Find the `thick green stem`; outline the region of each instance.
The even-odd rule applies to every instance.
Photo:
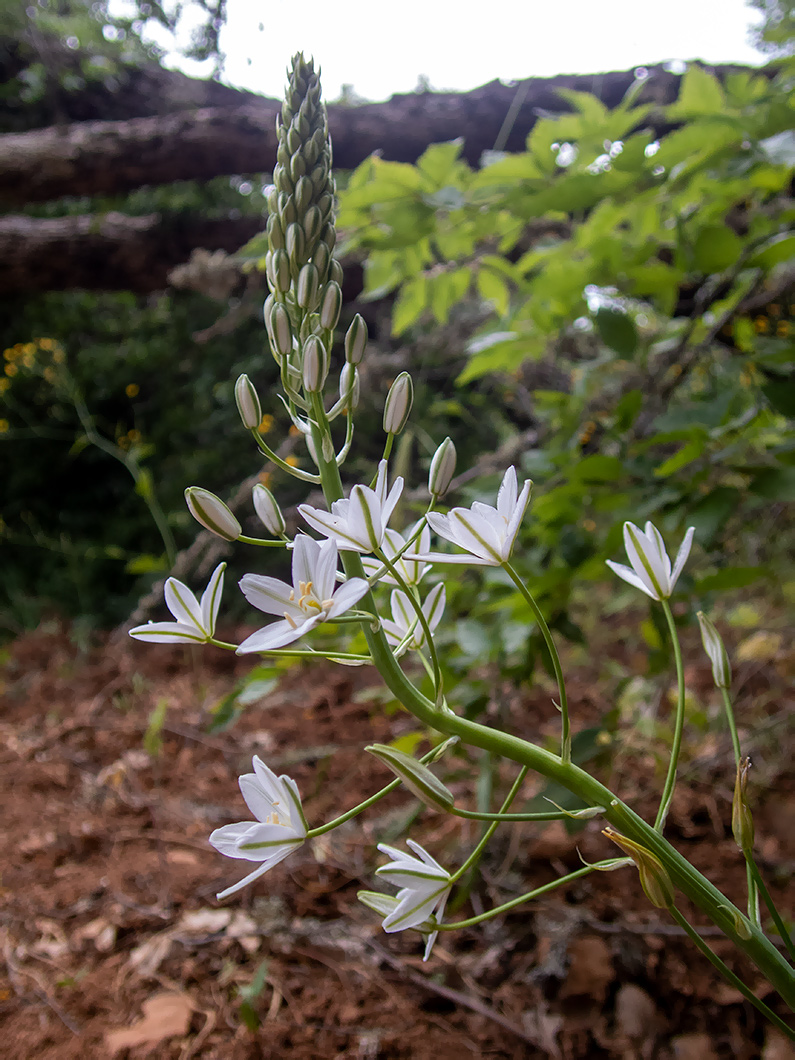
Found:
[[[521,578],[510,563],[506,561],[502,566],[517,587],[532,611],[546,644],[552,663],[558,686],[559,693],[562,731],[561,736],[561,758],[564,763],[571,761],[571,731],[567,697],[561,662],[549,628],[534,598]]]
[[[775,926],[787,949],[792,960],[795,961],[795,946],[782,918],[777,909],[766,885],[753,858],[746,855],[746,861],[749,872],[752,876],[756,885],[774,922]]]
[[[677,676],[677,704],[671,754],[666,780],[654,827],[657,831],[662,832],[672,799],[675,785],[678,761],[682,741],[685,712],[685,684],[683,663],[679,641],[672,612],[667,599],[661,600],[668,625],[675,657]]]
[[[457,736],[465,743],[496,754],[536,771],[548,779],[558,782],[589,805],[605,807],[605,819],[618,831],[650,850],[664,865],[674,885],[708,916],[740,950],[748,956],[790,1007],[795,1011],[795,974],[784,958],[761,932],[751,924],[749,939],[738,934],[737,924],[747,922],[738,909],[651,826],[598,781],[576,765],[521,739],[439,709],[410,682],[393,656],[383,632],[369,623],[363,623],[363,629],[374,664],[394,697],[423,724],[448,736]],[[344,495],[337,462],[323,460],[321,431],[329,429],[324,417],[313,426],[324,494],[329,504]],[[342,551],[342,562],[348,577],[363,577],[364,572],[359,554]],[[376,614],[372,594],[363,597],[360,605]]]
[[[795,1042],[795,1031],[790,1027],[771,1009],[752,992],[748,986],[739,979],[706,943],[698,933],[689,923],[676,907],[672,907],[669,911],[677,923],[687,934],[696,946],[733,986],[771,1022],[789,1038]]]

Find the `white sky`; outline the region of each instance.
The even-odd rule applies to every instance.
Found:
[[[352,84],[356,93],[372,101],[415,89],[420,75],[426,75],[434,89],[467,90],[498,78],[511,80],[562,73],[588,73],[623,69],[673,59],[759,64],[763,58],[748,42],[748,31],[757,16],[744,0],[481,0],[480,4],[465,0],[301,0],[228,0],[228,22],[221,39],[227,58],[223,81],[273,97],[282,96],[287,62],[297,49],[313,56],[322,69],[325,99],[338,98],[343,83]],[[170,63],[196,76],[207,76],[207,67],[172,57]]]

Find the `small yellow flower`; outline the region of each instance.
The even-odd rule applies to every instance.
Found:
[[[45,380],[51,384],[55,382],[56,378],[56,374],[54,370],[50,365],[44,369],[43,374]]]
[[[4,393],[9,387],[10,387],[11,383],[9,379],[0,379],[0,394]]]
[[[64,363],[65,359],[65,354],[62,348],[59,346],[53,353],[53,362],[56,364],[60,364]]]
[[[597,525],[594,520],[589,518],[585,518],[582,522],[582,526],[586,531],[591,532],[595,531]]]
[[[0,434],[5,433],[9,430],[9,423],[7,419],[2,418],[0,421]]]
[[[3,354],[4,358],[7,362],[12,362],[17,358],[17,353],[15,349],[11,348],[5,349]]]
[[[275,421],[273,416],[268,414],[264,414],[258,428],[258,432],[263,435],[269,433],[273,427]]]
[[[136,444],[140,442],[142,437],[140,432],[136,429],[132,429],[128,432],[127,437],[131,444]]]
[[[29,369],[33,367],[35,363],[35,356],[26,353],[22,358],[22,362],[24,367]]]
[[[790,321],[782,320],[777,323],[776,334],[779,337],[785,338],[789,336],[791,328],[790,325]]]
[[[296,437],[301,433],[299,429],[292,423],[288,432],[290,436]]]
[[[49,338],[40,338],[38,342],[40,349],[47,351],[52,351],[56,349],[57,344],[56,340]]]
[[[5,371],[6,376],[11,377],[15,376],[18,371],[17,365],[13,363],[10,363],[5,366],[4,372]]]
[[[32,342],[28,343],[24,344],[21,348],[23,355],[30,357],[36,354],[36,344]]]
[[[766,317],[758,316],[754,321],[754,326],[757,333],[762,334],[766,334],[769,329],[769,323]]]
[[[128,398],[132,398],[136,397],[139,393],[140,388],[138,384],[134,383],[131,383],[126,386],[125,391]]]
[[[296,467],[299,463],[299,459],[294,455],[286,456],[285,463],[292,467]]]

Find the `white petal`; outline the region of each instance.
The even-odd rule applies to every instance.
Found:
[[[424,862],[437,870],[449,878],[449,874],[446,871],[420,844],[413,840],[408,839],[407,844]]]
[[[695,531],[695,527],[689,527],[677,554],[671,578],[670,586],[672,591],[689,556]]]
[[[507,521],[510,520],[516,506],[518,485],[515,467],[511,466],[506,471],[499,489],[497,499],[497,510]]]
[[[186,641],[202,643],[207,639],[203,631],[192,625],[187,625],[175,622],[150,623],[135,627],[129,631],[129,635],[138,640],[144,641],[166,643],[185,643]]]
[[[428,563],[460,564],[479,565],[495,565],[493,560],[489,558],[476,557],[468,553],[464,554],[428,552],[421,554],[407,554],[406,558],[413,560],[417,560]]]
[[[668,593],[670,593],[670,586],[671,564],[666,549],[665,543],[660,532],[651,521],[647,521],[645,528],[645,534],[650,547],[655,555],[659,557],[660,568],[664,573],[664,585]]]
[[[373,490],[380,504],[385,502],[387,494],[387,476],[388,464],[386,459],[382,459],[378,466],[376,479]]]
[[[269,823],[257,823],[244,835],[239,837],[237,845],[239,853],[237,857],[244,857],[250,860],[260,860],[269,859],[285,846],[292,847],[301,843],[304,837],[292,829],[281,824]]]
[[[528,479],[525,482],[515,504],[514,509],[510,514],[508,518],[508,524],[506,534],[506,550],[504,556],[505,559],[509,558],[511,552],[521,523],[526,512],[530,497],[530,492],[532,488],[532,481]]]
[[[655,547],[651,545],[645,533],[633,524],[628,522],[624,524],[624,543],[626,552],[632,568],[645,585],[649,595],[658,600],[666,595],[667,581],[667,573],[662,566]]]
[[[385,528],[389,521],[397,504],[403,490],[404,482],[403,477],[397,477],[394,482],[392,487],[382,506],[381,519],[382,528]]]
[[[301,624],[294,627],[286,621],[276,622],[253,633],[237,648],[236,654],[244,654],[256,652],[262,652],[279,649],[299,639],[317,625],[323,618],[322,614],[307,619]]]
[[[181,624],[192,625],[198,629],[202,629],[202,615],[200,606],[193,592],[182,582],[174,578],[170,578],[166,580],[165,591],[165,601],[174,618]]]
[[[343,520],[333,514],[305,505],[299,505],[298,510],[306,522],[321,535],[335,539],[340,548],[355,551],[363,551],[359,543],[352,538],[347,520]]]
[[[216,894],[216,900],[221,901],[235,893],[264,874],[272,867],[271,863],[266,862],[260,865],[253,871],[235,884]]]
[[[422,608],[431,631],[435,630],[442,616],[446,603],[446,592],[444,584],[440,582],[432,588],[422,606]]]
[[[446,540],[453,541],[448,517],[435,512],[429,512],[426,517],[428,523],[436,534]],[[425,548],[420,548],[421,553],[425,551]]]
[[[210,636],[214,634],[217,617],[220,606],[223,588],[223,580],[226,563],[221,563],[215,569],[202,596],[201,602],[202,627]]]
[[[383,921],[382,927],[387,933],[391,933],[416,927],[426,921],[433,911],[434,907],[449,888],[449,883],[436,889],[429,894],[424,893],[420,894],[410,890],[406,890],[398,895],[399,903],[395,910]]]
[[[234,858],[251,860],[248,855],[240,853],[237,843],[256,822],[239,822],[226,825],[213,831],[209,838],[210,844],[223,855]]]
[[[303,619],[303,613],[291,595],[293,591],[292,587],[286,583],[275,578],[254,574],[246,574],[239,580],[239,586],[248,602],[265,613],[282,616],[287,612],[294,618]]]
[[[364,550],[370,552],[380,547],[383,536],[383,527],[381,517],[381,505],[375,493],[367,487],[356,485],[351,491],[348,524],[348,532],[352,541],[358,542],[359,547]]]
[[[358,602],[369,590],[369,584],[364,579],[356,578],[351,578],[336,590],[332,598],[332,604],[325,615],[326,620],[331,620],[346,612]]]
[[[314,568],[311,572],[308,580],[312,581],[314,594],[318,600],[322,602],[332,597],[336,581],[337,571],[337,543],[330,539],[319,546],[315,561]]]
[[[639,589],[656,601],[661,598],[653,590],[649,588],[643,579],[630,568],[609,560],[606,563],[614,573],[634,587]]]
[[[489,523],[481,516],[465,509],[454,509],[449,516],[450,525],[455,535],[456,543],[468,551],[494,565],[499,565],[502,560],[502,543],[494,525]]]
[[[238,782],[244,799],[249,809],[257,821],[263,822],[268,819],[279,806],[274,805],[279,802],[278,796],[262,783],[259,777],[252,773],[240,776]]]
[[[289,803],[291,803],[290,816],[291,828],[299,835],[305,837],[308,830],[308,824],[305,817],[300,796],[297,785],[293,779],[287,776],[283,776],[279,778],[284,786],[285,795]]]

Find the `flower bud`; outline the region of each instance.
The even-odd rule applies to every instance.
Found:
[[[270,331],[275,349],[282,356],[288,356],[292,351],[292,333],[288,311],[283,303],[277,302],[271,307],[270,320]]]
[[[455,471],[457,455],[455,447],[451,439],[447,436],[437,449],[432,459],[429,472],[429,490],[432,496],[438,498],[443,496],[448,490]]]
[[[316,392],[322,390],[329,370],[329,355],[324,345],[317,336],[312,335],[305,342],[302,355],[302,379],[305,392]]]
[[[185,491],[185,497],[188,508],[195,519],[204,527],[225,540],[232,541],[239,539],[242,529],[241,525],[229,508],[215,495],[201,487],[188,487]]]
[[[712,672],[715,685],[719,688],[729,688],[731,683],[731,669],[728,657],[721,638],[715,626],[703,612],[699,611],[697,615],[700,627],[703,646],[712,663]]]
[[[311,202],[312,194],[312,182],[306,177],[300,174],[296,179],[295,199],[297,215],[303,217]],[[305,162],[301,159],[301,165],[305,166]]]
[[[308,243],[311,247],[316,241],[322,225],[322,218],[319,209],[313,205],[308,208],[304,215],[302,225]]]
[[[285,235],[285,248],[291,264],[297,268],[301,266],[305,258],[306,244],[306,239],[302,227],[297,223],[291,223],[287,228]]]
[[[290,288],[291,279],[290,270],[290,260],[285,250],[277,249],[272,254],[270,269],[272,275],[270,276],[273,288],[282,293],[287,293]]]
[[[269,532],[275,537],[279,537],[284,533],[286,524],[280,508],[272,494],[264,485],[258,483],[253,487],[252,495],[255,510],[259,518]]]
[[[368,330],[365,322],[361,315],[357,313],[354,318],[345,336],[344,342],[346,361],[353,365],[358,365],[362,362],[368,341]]]
[[[342,293],[338,284],[331,280],[324,288],[321,300],[319,314],[321,326],[326,329],[333,330],[338,323],[342,302]]]
[[[387,395],[384,409],[383,428],[387,434],[398,435],[403,429],[409,416],[413,401],[413,385],[410,375],[406,372],[401,372],[394,381]]]
[[[753,850],[755,831],[752,813],[747,797],[747,782],[752,760],[747,757],[738,763],[732,809],[732,832],[739,849],[745,854],[751,854]]]
[[[262,417],[260,401],[256,390],[246,374],[242,374],[238,379],[235,386],[235,398],[239,414],[244,426],[248,429],[256,429],[260,424]]]
[[[340,263],[337,259],[332,258],[329,265],[328,272],[330,279],[342,286],[344,276],[344,272]]]
[[[672,908],[675,903],[675,892],[667,871],[659,859],[646,848],[608,827],[602,833],[632,858],[638,868],[641,885],[649,901],[658,908]]]
[[[409,789],[413,794],[429,807],[447,812],[454,803],[454,798],[452,794],[425,765],[405,753],[387,745],[375,744],[364,748],[387,766]]]
[[[285,245],[285,240],[284,235],[278,215],[272,214],[268,217],[267,226],[267,233],[270,249],[284,249]]]
[[[319,278],[317,269],[312,263],[303,265],[299,273],[296,288],[296,301],[300,307],[312,311],[316,306],[319,293]]]
[[[318,271],[319,277],[321,282],[325,281],[327,277],[329,267],[330,257],[328,249],[324,243],[318,243],[312,254],[312,260]]]
[[[360,396],[360,384],[358,370],[355,365],[346,362],[341,371],[340,376],[340,397],[348,409],[354,409],[358,407]]]

